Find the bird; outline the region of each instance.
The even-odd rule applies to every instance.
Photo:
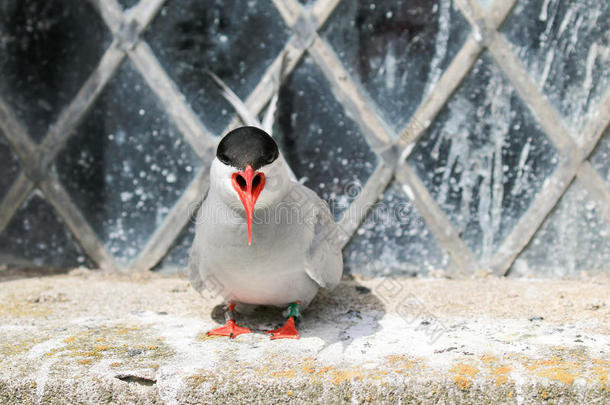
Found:
[[[332,289],[339,284],[343,269],[339,228],[332,216],[328,205],[312,190],[295,180],[274,139],[264,130],[255,126],[242,126],[229,132],[219,142],[211,165],[209,190],[198,211],[194,239],[190,252],[189,271],[192,286],[200,292],[211,285],[226,301],[226,324],[209,331],[207,335],[218,335],[233,338],[252,331],[236,324],[234,312],[250,306],[263,305],[285,308],[286,323],[281,327],[267,332],[271,339],[300,338],[295,322],[311,302],[320,288]]]

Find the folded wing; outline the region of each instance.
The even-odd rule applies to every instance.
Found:
[[[342,233],[340,228],[335,222],[327,204],[317,196],[317,194],[305,186],[299,184],[295,186],[296,191],[302,198],[303,205],[302,209],[305,213],[304,218],[305,225],[313,228],[313,238],[308,253],[308,259],[306,262],[305,270],[309,277],[315,281],[321,287],[331,289],[335,287],[339,284],[343,270],[342,252],[341,251],[342,245],[341,241]]]

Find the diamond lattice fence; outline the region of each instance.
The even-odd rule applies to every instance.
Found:
[[[273,133],[294,174],[327,201],[345,237],[345,270],[369,276],[448,273],[457,277],[487,270],[496,274],[559,276],[610,269],[610,3],[596,0],[391,0],[379,1],[213,0],[4,0],[0,8],[0,265],[177,271],[185,266],[194,229],[191,217],[208,184],[208,167],[220,136],[241,123],[206,71],[213,71],[242,99],[253,115],[261,115],[281,81]]]

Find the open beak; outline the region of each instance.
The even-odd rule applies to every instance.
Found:
[[[252,237],[252,226],[253,210],[257,199],[264,187],[265,183],[265,175],[261,172],[255,172],[249,164],[244,171],[233,173],[232,178],[232,184],[238,195],[244,207],[246,213],[248,229],[248,239],[249,245],[251,245]]]

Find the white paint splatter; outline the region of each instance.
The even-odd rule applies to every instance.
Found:
[[[440,3],[439,17],[438,22],[438,30],[434,47],[434,55],[430,63],[430,68],[424,94],[427,97],[440,78],[443,72],[441,68],[441,64],[445,58],[447,53],[447,48],[449,37],[449,31],[451,23],[450,19],[451,3],[449,0],[442,0]]]
[[[544,2],[541,8],[539,16],[539,20],[542,21],[546,21],[548,16],[548,7],[550,0],[544,0]]]
[[[525,185],[524,176],[526,169],[526,162],[528,158],[531,147],[531,138],[528,138],[526,143],[522,149],[520,155],[516,178],[515,179],[514,186],[511,191],[511,195],[515,196],[520,193],[523,189]]]
[[[50,370],[53,364],[58,361],[58,357],[52,357],[42,362],[42,363],[37,370],[35,378],[36,384],[36,389],[37,403],[41,403],[49,376]],[[55,349],[63,347],[66,345],[62,338],[54,338],[38,344],[34,346],[28,351],[27,356],[28,360],[36,362],[42,359],[44,355]]]

